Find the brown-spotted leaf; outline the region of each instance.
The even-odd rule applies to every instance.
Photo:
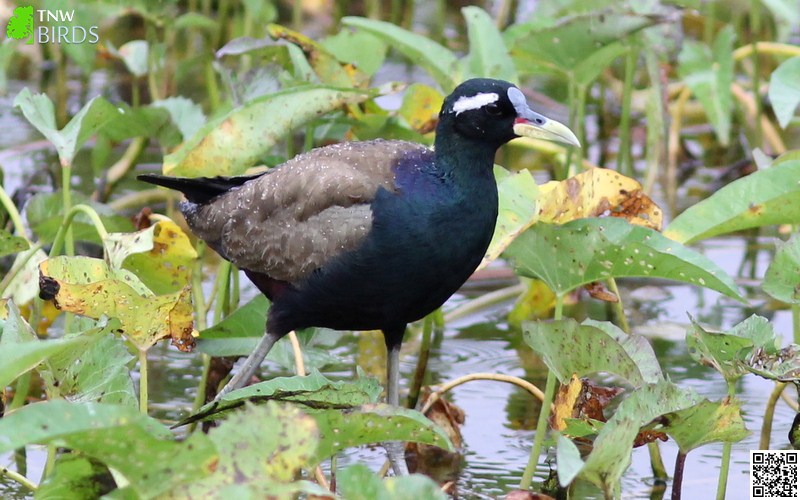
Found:
[[[52,300],[59,309],[95,319],[105,316],[118,318],[122,324],[121,333],[140,350],[146,350],[162,338],[170,337],[174,345],[185,352],[194,346],[190,292],[188,287],[171,294],[155,295],[132,273],[123,269],[112,270],[103,260],[86,257],[73,257],[59,256],[40,263],[40,296],[45,300]]]
[[[104,242],[109,262],[114,269],[122,267],[133,272],[152,291],[157,294],[173,293],[181,290],[189,284],[191,278],[192,266],[198,256],[189,238],[178,225],[169,220],[161,220],[149,228],[133,233],[110,233]]]
[[[438,121],[438,116],[443,100],[442,94],[434,88],[424,84],[418,83],[414,83],[409,86],[404,95],[401,107],[398,111],[399,115],[403,117],[412,129],[421,134],[426,134],[434,130]]]
[[[365,87],[369,81],[369,77],[350,63],[341,63],[330,51],[314,40],[298,32],[277,24],[269,24],[267,28],[268,34],[274,39],[282,39],[298,46],[302,51],[322,83],[346,87]]]
[[[643,193],[641,185],[635,180],[611,170],[600,168],[593,168],[563,181],[551,181],[539,187],[541,193],[540,202],[541,209],[539,215],[540,219],[545,222],[561,224],[575,219],[607,216],[624,218],[634,224],[657,230],[661,228],[663,212],[652,200]]]

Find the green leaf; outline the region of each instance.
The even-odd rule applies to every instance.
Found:
[[[414,64],[419,66],[430,74],[444,92],[448,93],[454,89],[461,79],[455,72],[457,58],[450,50],[428,38],[399,27],[391,23],[357,17],[345,17],[341,19],[342,25],[354,27],[367,32],[381,39],[391,47],[405,56]]]
[[[35,195],[28,201],[25,212],[29,224],[34,232],[43,243],[51,243],[63,223],[63,201],[61,192],[55,193],[39,193]],[[107,231],[112,232],[129,232],[135,230],[129,218],[117,215],[106,205],[90,201],[87,196],[73,190],[71,194],[73,204],[86,204],[92,207],[97,212]],[[100,239],[94,226],[85,214],[80,213],[74,217],[71,226],[75,241],[86,241],[96,243],[101,243]]]
[[[502,36],[491,17],[485,10],[475,6],[464,7],[461,11],[466,21],[470,51],[462,62],[466,68],[461,75],[463,79],[475,77],[487,77],[505,80],[517,84],[519,80],[516,69]]]
[[[581,324],[570,318],[547,323],[531,322],[523,324],[524,340],[537,352],[562,383],[568,382],[573,374],[582,377],[601,372],[618,375],[636,387],[664,379],[659,363],[648,341],[643,337],[636,335],[628,335],[612,324],[588,320]]]
[[[753,345],[752,340],[723,333],[709,332],[704,329],[692,319],[692,326],[687,332],[686,339],[687,347],[690,354],[698,363],[712,367],[721,373],[727,381],[731,382],[742,376],[746,371],[739,361],[744,358],[743,351],[752,349]]]
[[[109,45],[109,52],[115,56],[121,58],[129,72],[135,77],[139,78],[145,76],[149,72],[148,64],[149,46],[147,41],[143,40],[132,40],[122,45],[117,49]]]
[[[416,410],[396,407],[386,404],[369,404],[343,410],[334,409],[322,410],[308,410],[308,414],[316,420],[320,435],[320,442],[317,451],[317,461],[330,457],[347,448],[392,440],[414,442],[437,446],[449,451],[455,451],[443,429]]]
[[[789,304],[800,304],[800,234],[794,234],[787,242],[777,242],[775,255],[766,272],[762,286],[765,293],[776,299]]]
[[[479,267],[484,267],[505,251],[518,235],[536,223],[539,218],[539,188],[529,170],[523,169],[513,174],[499,166],[495,166],[494,170],[498,191],[498,215],[493,237],[485,256]]]
[[[670,435],[676,442],[683,453],[687,453],[703,445],[715,442],[739,442],[750,434],[745,426],[741,412],[741,402],[725,400],[716,402],[705,400],[688,408],[664,415],[661,421],[665,424],[659,428]]]
[[[385,59],[388,48],[384,41],[372,34],[365,31],[342,30],[337,33],[322,40],[320,44],[340,61],[352,64],[366,75],[374,75],[382,65]]]
[[[556,294],[564,294],[582,285],[603,279],[634,276],[669,279],[710,288],[738,300],[742,299],[734,282],[722,269],[704,256],[665,237],[654,230],[631,224],[620,218],[609,217],[580,219],[561,225],[538,223],[517,237],[504,254],[513,260],[516,274],[543,279]]]
[[[374,378],[360,376],[354,381],[332,381],[323,376],[319,371],[314,370],[307,376],[278,377],[230,392],[219,401],[206,404],[191,416],[176,424],[182,426],[199,420],[216,419],[223,413],[243,405],[247,402],[277,401],[302,403],[311,408],[325,409],[330,408],[352,408],[376,402],[381,392],[381,387]]]
[[[18,266],[22,266],[20,270],[8,284],[5,290],[0,291],[4,295],[10,295],[10,298],[17,304],[25,305],[39,295],[39,275],[38,266],[43,260],[47,259],[47,254],[39,248],[34,248],[18,253],[15,258],[12,268],[16,269]]]
[[[355,464],[337,472],[337,493],[349,500],[446,500],[446,496],[441,490],[438,484],[428,477],[421,474],[413,474],[408,476],[392,477],[382,480],[366,466],[362,464]]]
[[[0,453],[7,453],[30,444],[54,444],[82,452],[99,460],[115,470],[130,482],[130,486],[140,497],[153,498],[178,484],[196,481],[212,471],[216,461],[216,449],[205,435],[196,432],[182,442],[175,441],[170,431],[156,420],[140,413],[137,408],[99,403],[70,403],[60,398],[39,403],[30,404],[7,414],[0,421]]]
[[[735,231],[774,224],[795,224],[800,222],[800,186],[796,181],[800,176],[800,160],[787,156],[787,160],[777,159],[770,167],[734,181],[720,189],[704,200],[690,207],[673,220],[664,231],[665,236],[681,243],[688,243]]]
[[[345,104],[359,103],[370,97],[369,92],[357,90],[314,85],[307,85],[287,89],[255,99],[206,124],[176,151],[164,157],[163,170],[166,175],[195,177],[199,176],[236,175],[259,163],[275,143],[284,137],[290,130],[302,126],[312,120]]]
[[[28,242],[25,238],[19,236],[15,236],[3,229],[0,229],[0,257],[17,253],[28,249],[30,246]]]
[[[270,403],[263,406],[250,406],[232,415],[209,433],[208,438],[216,446],[219,456],[211,475],[182,484],[173,490],[169,497],[174,499],[205,498],[258,498],[293,499],[300,493],[323,495],[325,491],[317,485],[307,482],[294,480],[301,472],[315,465],[314,456],[318,440],[318,433],[314,420],[292,406]]]
[[[772,106],[774,112],[781,127],[785,129],[789,124],[800,102],[800,56],[789,59],[780,64],[771,75],[768,93]]]
[[[733,45],[735,34],[732,26],[728,25],[719,32],[712,48],[694,40],[686,40],[678,57],[678,73],[699,100],[715,130],[719,141],[724,147],[729,142],[731,126],[731,114],[733,106],[731,87],[733,80]]]
[[[118,109],[101,97],[95,97],[85,104],[81,109],[67,124],[60,132],[56,126],[53,102],[44,94],[32,94],[26,87],[14,98],[14,106],[20,108],[27,120],[55,146],[62,164],[70,164],[78,151],[88,138],[97,132],[107,122],[119,115]]]
[[[185,140],[195,135],[200,128],[206,123],[206,117],[200,105],[185,97],[171,97],[153,102],[150,106],[166,110],[169,114],[171,120],[180,131]]]
[[[35,493],[35,500],[60,500],[68,498],[84,499],[99,498],[110,492],[115,482],[108,468],[98,461],[74,453],[58,454],[52,473],[47,475],[43,482],[38,487]]]

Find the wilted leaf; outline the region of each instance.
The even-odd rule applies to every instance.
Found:
[[[57,307],[70,312],[96,319],[105,315],[119,319],[121,323],[121,333],[139,349],[146,350],[162,338],[169,336],[179,349],[188,350],[195,344],[192,334],[192,318],[193,314],[188,287],[178,292],[164,295],[155,295],[132,273],[123,269],[111,270],[104,261],[87,257],[62,257],[49,258],[40,264],[40,285],[42,297],[48,300],[53,300]]]
[[[748,436],[749,432],[745,427],[741,412],[741,402],[726,400],[718,402],[713,402],[705,400],[688,408],[664,415],[661,420],[663,424],[658,427],[669,434],[676,441],[682,453],[687,453],[692,450],[709,443],[718,442],[738,442]]]
[[[771,75],[768,93],[774,112],[781,127],[785,129],[789,124],[800,102],[800,57],[793,57],[781,63]]]
[[[171,221],[161,220],[148,228],[134,233],[110,233],[104,242],[108,261],[113,269],[124,268],[132,272],[152,291],[157,294],[175,293],[190,284],[193,263],[198,256],[188,237],[178,225]]]
[[[795,234],[786,242],[777,242],[775,255],[766,272],[762,286],[765,293],[780,301],[790,304],[800,304],[800,235]]]
[[[733,100],[731,90],[731,85],[733,81],[733,43],[735,34],[732,26],[728,25],[719,32],[712,48],[693,40],[686,40],[678,57],[679,64],[678,71],[680,76],[698,99],[703,107],[709,120],[715,129],[718,139],[723,146],[728,144],[730,135]]]
[[[257,98],[204,125],[194,136],[186,140],[178,150],[164,157],[163,171],[166,175],[195,177],[199,176],[236,175],[259,163],[277,141],[283,138],[290,131],[305,124],[323,114],[336,109],[343,105],[359,103],[370,97],[369,92],[314,85],[295,87]]]
[[[785,162],[780,158],[774,162],[772,166],[739,179],[723,187],[704,200],[690,207],[673,220],[664,231],[665,236],[682,243],[688,243],[735,231],[774,224],[795,224],[800,222],[800,185],[796,181],[800,176],[800,160],[787,156]]]
[[[562,383],[567,383],[574,374],[581,377],[600,372],[618,375],[635,386],[656,382],[663,379],[660,366],[650,345],[644,337],[626,334],[610,323],[604,323],[587,320],[581,325],[571,318],[547,323],[531,322],[523,324],[524,339],[532,348],[542,356],[544,361]]]
[[[437,90],[429,86],[419,83],[412,83],[406,90],[398,114],[403,117],[412,129],[421,134],[425,134],[433,131],[438,121],[438,116],[443,100],[442,94]]]
[[[661,228],[663,212],[648,196],[643,193],[641,184],[635,180],[609,169],[593,168],[562,181],[552,181],[540,186],[540,220],[549,223],[563,223],[580,218],[597,217],[614,217],[623,218],[634,224],[657,230]]]
[[[514,240],[504,255],[512,260],[516,273],[528,277],[536,277],[546,282],[556,294],[564,294],[582,285],[598,280],[632,276],[669,279],[710,288],[738,300],[742,300],[735,283],[721,268],[704,256],[648,228],[633,225],[619,218],[609,217],[601,219],[580,219],[561,225],[537,223]]]

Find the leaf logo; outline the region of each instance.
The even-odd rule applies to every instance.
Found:
[[[13,14],[8,23],[6,33],[9,38],[17,40],[28,39],[26,44],[33,44],[34,22],[34,11],[33,6],[20,6],[15,8]]]

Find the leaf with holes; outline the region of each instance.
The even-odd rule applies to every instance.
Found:
[[[148,349],[162,338],[170,337],[174,346],[182,350],[190,350],[194,344],[192,321],[193,314],[189,287],[172,294],[155,295],[132,273],[123,269],[110,269],[103,260],[86,257],[70,257],[62,256],[48,259],[40,264],[40,285],[42,297],[53,301],[57,308],[84,316],[97,319],[103,316],[115,317],[121,321],[121,333],[140,350]]]
[[[723,187],[704,200],[690,207],[673,220],[664,230],[664,236],[685,244],[719,235],[751,228],[777,224],[800,224],[800,185],[797,181],[800,176],[800,156],[796,153],[788,153],[773,162],[771,166],[739,179]]]
[[[658,382],[663,379],[660,366],[651,346],[644,337],[626,334],[611,323],[587,320],[581,325],[571,318],[547,323],[539,322],[531,322],[523,324],[524,338],[527,344],[543,357],[544,361],[562,383],[568,383],[573,374],[581,377],[600,372],[618,375],[635,386]]]
[[[562,295],[582,285],[607,278],[635,277],[664,278],[706,287],[738,300],[742,300],[735,283],[721,268],[704,256],[665,237],[652,229],[633,225],[620,218],[608,217],[600,219],[580,219],[561,225],[538,223],[516,238],[504,255],[512,260],[516,273],[522,276],[538,278],[546,282],[556,294]]]

